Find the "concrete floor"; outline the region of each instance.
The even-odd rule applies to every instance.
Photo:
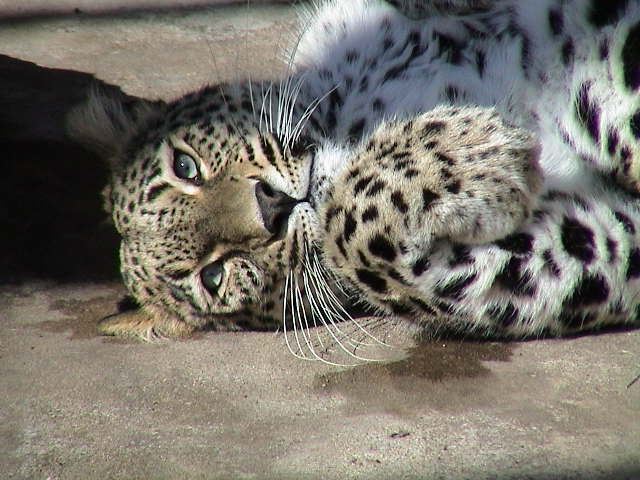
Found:
[[[0,78],[0,146],[5,154],[8,186],[0,192],[0,204],[11,207],[0,213],[1,223],[10,227],[0,241],[0,468],[1,478],[72,479],[103,478],[227,478],[626,479],[640,479],[640,383],[626,387],[640,371],[640,331],[619,331],[570,339],[509,343],[445,341],[415,345],[399,331],[392,332],[397,348],[364,352],[388,360],[346,368],[299,360],[290,354],[280,333],[202,333],[187,341],[143,344],[97,337],[94,328],[100,318],[115,311],[125,293],[117,278],[114,254],[117,240],[100,215],[98,193],[105,171],[89,154],[65,142],[59,123],[66,110],[83,95],[92,75],[135,96],[170,98],[208,82],[233,79],[250,72],[254,78],[277,75],[283,64],[277,60],[295,18],[287,6],[219,7],[168,8],[173,2],[139,2],[144,8],[110,12],[114,2],[100,0],[99,7],[75,13],[62,9],[39,16],[37,1],[20,20],[0,21],[0,55]]]

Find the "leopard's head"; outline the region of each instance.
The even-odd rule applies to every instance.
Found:
[[[289,276],[305,258],[305,250],[313,244],[317,234],[317,216],[310,196],[313,156],[308,145],[284,145],[278,135],[270,133],[248,86],[212,86],[171,103],[141,103],[129,109],[120,99],[99,94],[71,116],[71,131],[110,158],[111,178],[104,192],[105,203],[122,238],[120,252],[122,278],[148,320],[133,328],[134,320],[111,319],[103,325],[103,333],[148,335],[152,327],[158,334],[177,335],[208,324],[220,329],[249,328],[273,328],[281,321],[284,288]]]

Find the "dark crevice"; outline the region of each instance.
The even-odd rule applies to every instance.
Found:
[[[108,5],[93,5],[89,8],[82,8],[57,5],[52,1],[50,6],[34,8],[29,8],[27,2],[16,2],[16,8],[8,8],[4,11],[0,11],[0,25],[45,21],[56,19],[71,18],[112,19],[134,17],[157,14],[165,14],[174,13],[187,14],[214,9],[218,10],[228,8],[247,8],[247,0],[182,0],[177,6],[175,2],[169,2],[160,0],[156,4],[148,3],[144,5],[131,5],[132,2],[114,2]],[[307,0],[266,0],[258,1],[252,0],[251,7],[270,4],[289,5],[297,3],[305,3]]]
[[[19,283],[33,279],[48,279],[67,282],[113,280],[118,279],[118,237],[102,207],[101,191],[107,181],[107,167],[103,161],[68,138],[64,128],[65,118],[70,109],[84,100],[91,86],[95,85],[120,92],[117,88],[98,81],[89,74],[67,70],[46,68],[0,54],[0,147],[2,154],[2,187],[0,191],[0,223],[2,230],[0,237],[0,283]]]

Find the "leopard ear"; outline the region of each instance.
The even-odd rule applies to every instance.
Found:
[[[94,85],[90,90],[85,101],[75,107],[66,116],[66,131],[70,139],[79,143],[89,150],[112,163],[111,168],[115,167],[114,163],[126,147],[129,140],[138,133],[155,117],[161,115],[166,104],[161,101],[151,101],[140,98],[128,96],[116,88],[108,88]]]

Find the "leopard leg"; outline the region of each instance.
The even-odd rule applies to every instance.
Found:
[[[506,125],[493,109],[474,107],[440,107],[410,120],[383,124],[362,146],[351,167],[344,172],[342,181],[338,181],[328,204],[337,206],[328,208],[320,217],[325,219],[326,251],[335,259],[358,256],[356,245],[376,243],[378,237],[393,236],[400,232],[412,232],[403,241],[400,247],[413,262],[430,249],[434,242],[442,240],[466,244],[479,244],[494,241],[510,234],[528,218],[541,186],[541,177],[537,167],[537,145],[530,135],[521,129]],[[381,257],[391,257],[396,253],[382,248]],[[372,235],[372,227],[384,224],[383,230]]]

